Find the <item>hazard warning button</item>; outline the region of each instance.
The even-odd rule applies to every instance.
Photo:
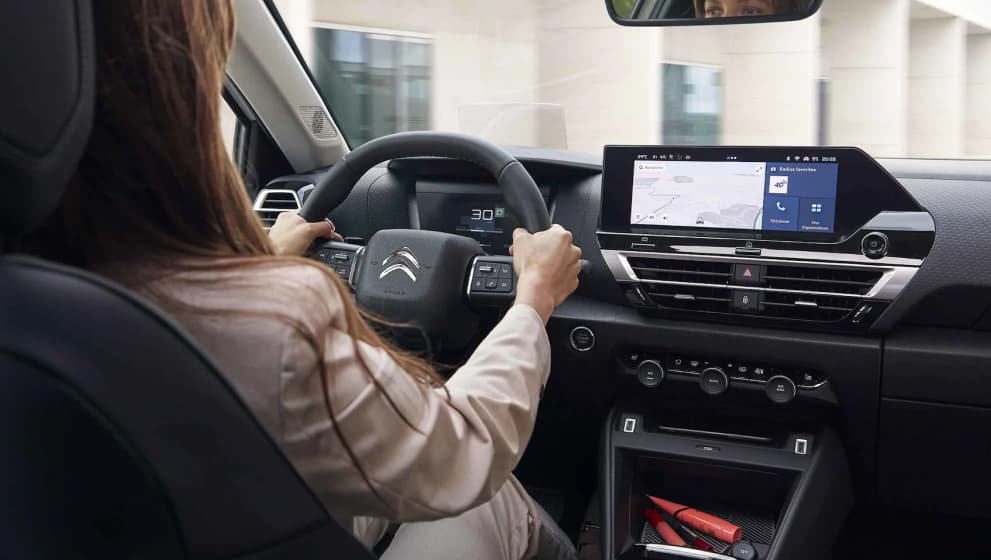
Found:
[[[753,285],[760,284],[764,275],[763,266],[759,265],[743,264],[735,264],[734,281],[738,284],[746,284]]]

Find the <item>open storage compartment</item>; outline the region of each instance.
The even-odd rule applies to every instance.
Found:
[[[753,543],[761,557],[765,557],[775,536],[782,511],[797,478],[795,472],[766,470],[714,464],[692,460],[673,458],[626,449],[617,449],[617,464],[630,471],[629,484],[616,489],[617,512],[625,512],[627,516],[628,538],[630,542],[649,544],[665,544],[645,516],[645,510],[653,507],[647,496],[655,496],[714,515],[742,528],[744,540]],[[724,553],[731,545],[708,535],[700,535],[718,553]],[[638,547],[630,547],[620,558],[642,558],[642,550]]]
[[[664,543],[644,514],[653,507],[648,495],[680,504],[728,521],[742,529],[742,540],[751,543],[761,560],[824,558],[852,505],[848,463],[838,439],[829,429],[808,433],[783,434],[760,441],[670,433],[654,430],[655,422],[648,420],[644,430],[644,415],[614,413],[606,432],[603,476],[603,560],[629,560],[641,558],[706,558],[683,548],[668,556],[649,553],[643,545]],[[731,544],[708,535],[699,535],[718,553],[727,553]]]

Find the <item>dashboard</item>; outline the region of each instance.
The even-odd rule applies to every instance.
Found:
[[[991,203],[991,161],[875,160],[854,149],[616,146],[599,157],[568,152],[517,148],[510,151],[524,164],[541,189],[553,220],[570,230],[591,266],[575,294],[556,310],[548,326],[554,370],[546,390],[535,441],[551,442],[577,432],[564,456],[592,445],[610,406],[619,399],[642,400],[647,406],[797,422],[825,422],[834,425],[844,440],[859,493],[893,503],[919,501],[959,513],[978,511],[991,492],[971,484],[991,467],[986,440],[991,417],[991,251],[986,209]],[[330,215],[339,230],[359,243],[383,228],[423,228],[472,235],[493,254],[503,254],[514,223],[504,210],[494,181],[473,164],[442,158],[410,158],[376,166],[362,178],[346,201]],[[323,170],[274,179],[259,195],[255,207],[264,219],[300,203]],[[784,404],[775,401],[779,386],[788,394]],[[949,464],[967,473],[949,473]]]

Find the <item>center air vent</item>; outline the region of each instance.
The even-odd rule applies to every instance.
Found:
[[[885,270],[844,266],[814,266],[799,264],[777,264],[765,265],[754,263],[725,262],[711,259],[698,260],[637,256],[629,256],[627,260],[629,271],[639,284],[635,291],[634,302],[649,308],[728,314],[741,314],[771,318],[827,323],[843,321],[853,314],[867,295],[882,281]]]
[[[719,262],[681,260],[632,257],[628,261],[636,276],[643,280],[727,285],[732,277],[732,264]]]
[[[267,231],[275,222],[279,214],[288,211],[295,211],[300,209],[300,203],[297,194],[294,190],[284,189],[264,189],[258,194],[253,208],[261,221],[263,226]]]
[[[771,265],[767,267],[767,271],[764,279],[768,289],[838,294],[857,295],[862,296],[868,294],[883,276],[881,271],[844,268],[833,268]]]
[[[630,266],[636,276],[645,281],[644,288],[646,295],[660,307],[667,308],[711,312],[729,312],[732,294],[729,286],[734,271],[731,263],[634,257],[629,259]]]

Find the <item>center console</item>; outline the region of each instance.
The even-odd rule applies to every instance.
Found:
[[[825,559],[853,505],[853,488],[871,477],[876,408],[877,374],[877,341],[864,336],[914,276],[932,249],[935,233],[932,217],[882,168],[862,151],[850,148],[607,146],[604,153],[602,204],[597,237],[606,264],[628,299],[625,321],[639,325],[634,334],[612,330],[623,321],[604,320],[571,327],[569,343],[574,355],[603,359],[619,395],[605,427],[601,447],[603,502],[603,558]],[[693,532],[681,516],[695,512],[739,533]],[[709,339],[693,338],[689,321],[653,321],[657,317],[779,329],[699,328]],[[788,346],[780,345],[774,335],[789,329]],[[831,348],[844,348],[844,353],[825,358]],[[863,350],[864,363],[851,360]]]
[[[866,332],[921,267],[934,242],[934,224],[930,215],[882,168],[862,151],[852,148],[803,148],[608,146],[604,150],[602,206],[598,239],[606,263],[634,307],[646,314],[847,332]]]

